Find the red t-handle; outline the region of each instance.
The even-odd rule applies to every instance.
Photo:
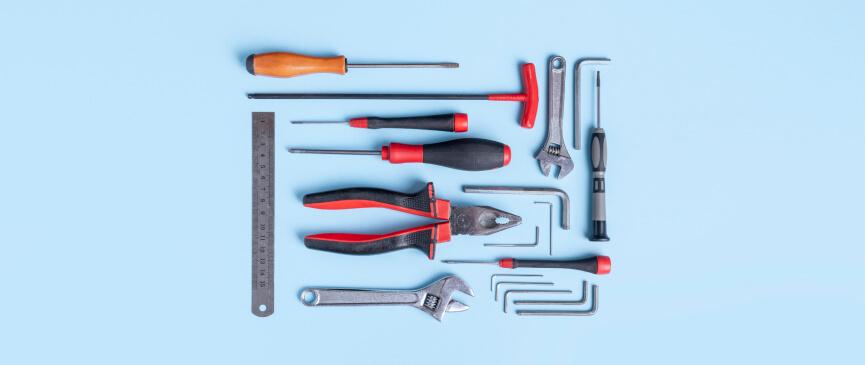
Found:
[[[538,106],[538,86],[534,64],[530,63],[526,63],[521,66],[522,89],[523,93],[517,94],[494,94],[488,95],[488,100],[495,101],[516,101],[524,103],[520,120],[520,125],[525,128],[532,128],[535,122]]]

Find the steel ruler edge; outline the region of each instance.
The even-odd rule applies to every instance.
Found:
[[[265,317],[274,313],[274,204],[275,122],[275,112],[252,112],[252,118],[252,265],[252,298],[251,309],[253,314],[260,317]]]

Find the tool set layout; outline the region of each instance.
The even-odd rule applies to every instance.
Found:
[[[303,207],[328,210],[382,208],[429,218],[431,223],[387,233],[362,234],[348,233],[321,233],[306,235],[303,243],[310,249],[353,255],[381,254],[406,248],[418,249],[431,260],[435,257],[437,245],[459,235],[490,235],[521,224],[523,217],[488,206],[461,206],[436,196],[433,183],[429,182],[419,191],[407,193],[371,187],[357,187],[309,193],[302,197]],[[252,313],[264,317],[274,313],[274,210],[275,113],[255,112],[252,118]],[[543,279],[543,273],[495,274],[490,275],[490,290],[495,301],[502,297],[502,311],[507,314],[509,305],[518,307],[512,313],[520,316],[587,316],[596,314],[598,306],[598,286],[582,279],[580,288],[562,287],[553,281]],[[288,152],[302,154],[375,155],[392,163],[423,163],[466,171],[482,171],[503,168],[509,164],[512,152],[509,146],[500,142],[478,138],[460,138],[419,145],[392,143],[375,150],[348,150],[288,148]],[[454,298],[456,291],[474,297],[470,284],[456,276],[450,274],[418,290],[341,289],[308,287],[301,291],[300,302],[308,306],[410,305],[441,321],[445,313],[466,311],[470,306]],[[526,63],[521,66],[522,92],[510,94],[264,93],[247,93],[248,99],[359,99],[382,100],[482,100],[519,102],[523,104],[519,125],[524,128],[534,127],[538,106],[538,87],[534,63]],[[252,76],[291,77],[319,73],[345,74],[350,68],[458,68],[459,64],[450,62],[420,63],[349,63],[344,56],[318,57],[282,52],[249,55],[245,67]],[[563,131],[566,61],[563,56],[552,56],[548,61],[547,115],[546,136],[535,156],[543,176],[550,176],[554,166],[559,167],[555,178],[564,179],[576,168],[565,144]],[[595,71],[595,122],[587,158],[591,177],[589,232],[587,239],[591,241],[608,241],[605,198],[605,176],[607,160],[606,136],[600,120],[600,71]],[[290,124],[346,124],[350,127],[368,129],[397,128],[459,133],[468,132],[468,115],[461,113],[395,117],[357,117],[339,121],[293,120]],[[611,260],[608,256],[592,255],[566,260],[519,258],[440,260],[446,264],[487,264],[502,268],[535,270],[566,269],[598,275],[611,273]],[[564,232],[570,229],[571,198],[564,190],[550,187],[464,185],[463,193],[525,195],[558,197],[561,213],[560,227]],[[553,257],[553,201],[534,201],[548,210],[548,248],[541,243],[541,224],[534,224],[534,242],[486,242],[485,247],[524,249],[541,248]],[[610,64],[608,58],[584,58],[575,64],[574,148],[581,150],[580,79],[584,67]],[[579,289],[582,294],[577,298],[566,297]]]

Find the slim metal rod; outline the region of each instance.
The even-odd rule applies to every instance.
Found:
[[[498,295],[499,290],[501,285],[538,285],[551,286],[555,284],[552,282],[524,282],[504,281],[496,283],[494,293],[494,301],[497,301]]]
[[[291,153],[310,154],[325,154],[348,155],[380,155],[382,151],[372,150],[338,150],[316,149],[310,149],[290,148],[287,150]]]
[[[600,75],[600,71],[596,71],[596,120],[597,128],[601,128],[601,113],[600,102],[601,96],[600,92],[601,82]]]
[[[289,123],[294,124],[344,124],[349,122],[347,121],[292,121]]]
[[[448,62],[442,62],[440,63],[347,63],[346,68],[458,68],[460,63]]]
[[[598,289],[597,285],[592,285],[592,300],[590,309],[586,310],[569,311],[567,310],[517,310],[515,314],[523,316],[590,316],[595,314],[597,310],[599,298],[598,297]]]
[[[390,94],[368,93],[251,93],[246,95],[250,99],[375,99],[398,100],[488,100],[489,96],[485,94],[484,95],[476,94]]]
[[[568,294],[572,293],[572,290],[506,290],[503,295],[503,312],[507,313],[506,309],[507,309],[508,298],[509,294],[523,294],[527,293],[546,294]]]
[[[588,285],[587,281],[583,280],[582,283],[582,294],[581,299],[577,300],[517,300],[513,301],[513,305],[582,305],[586,303],[588,299]]]
[[[487,264],[498,265],[498,261],[493,261],[471,260],[441,260],[442,263],[451,264]]]
[[[494,281],[496,277],[542,277],[544,276],[541,274],[493,274],[490,278],[490,290],[492,291],[493,289]]]

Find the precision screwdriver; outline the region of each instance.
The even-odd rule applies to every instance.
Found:
[[[473,138],[464,138],[431,144],[417,145],[394,143],[381,147],[381,150],[338,150],[290,148],[289,153],[324,154],[359,155],[381,155],[381,159],[396,163],[427,163],[461,170],[474,171],[490,170],[502,167],[508,164],[511,158],[511,152],[509,146],[495,141]]]
[[[591,147],[590,149],[592,168],[592,194],[591,219],[592,233],[588,240],[592,241],[610,241],[607,233],[605,203],[605,176],[607,156],[607,148],[605,132],[601,125],[600,90],[600,72],[596,70],[596,127],[592,131]]]
[[[359,128],[378,129],[385,128],[416,129],[433,130],[453,132],[466,132],[468,129],[468,118],[466,114],[462,113],[453,113],[451,114],[444,114],[423,116],[391,118],[373,117],[374,116],[366,117],[352,118],[347,121],[291,121],[292,124],[340,124],[347,123],[350,127]]]
[[[349,68],[458,68],[460,64],[451,62],[425,63],[370,63],[364,64],[348,63],[344,56],[326,57],[318,57],[285,52],[271,52],[273,53],[253,54],[246,58],[246,69],[250,74],[275,77],[291,77],[309,74],[324,73],[345,74]]]
[[[463,260],[442,260],[441,262],[449,264],[485,264],[496,265],[502,268],[512,269],[521,268],[558,268],[579,270],[600,275],[608,274],[611,270],[611,259],[607,256],[596,256],[587,258],[572,260],[528,260],[509,258],[501,259],[497,261]]]

